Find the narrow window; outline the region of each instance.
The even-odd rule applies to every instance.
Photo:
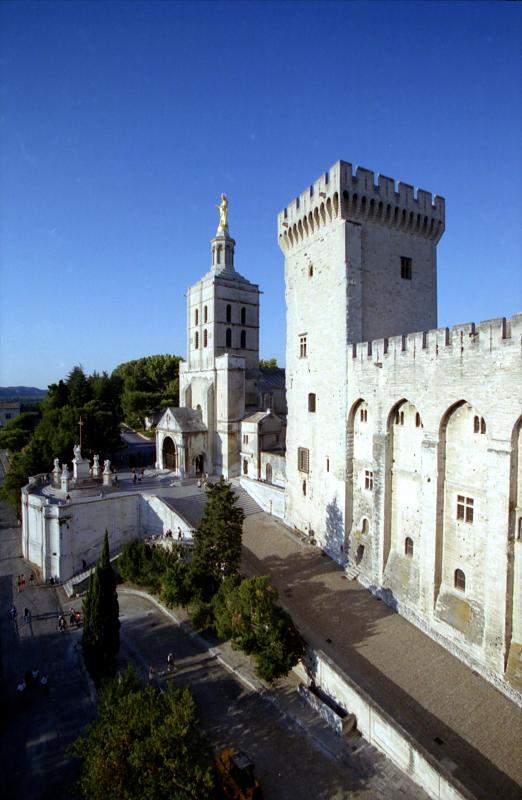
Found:
[[[206,305],[204,307],[204,323],[207,323],[208,319],[208,309]]]
[[[231,322],[231,306],[229,303],[226,307],[226,320],[227,322]]]
[[[407,280],[412,280],[412,259],[408,257],[401,256],[401,278]]]
[[[481,434],[485,434],[486,432],[486,424],[484,418],[481,418],[480,423],[480,432]]]
[[[359,545],[357,549],[356,556],[355,560],[357,565],[358,564],[362,561],[364,554],[364,549],[365,549],[363,545]]]
[[[413,547],[414,549],[413,541],[410,537],[406,537],[405,542],[405,555],[409,557],[413,557]]]
[[[302,472],[309,473],[309,451],[307,448],[303,448],[299,447],[298,450],[298,470]]]
[[[249,460],[245,459],[243,461],[243,474],[246,475],[248,474],[248,461]]]
[[[479,417],[476,415],[474,416],[473,427],[474,433],[479,433],[480,431],[480,421]]]
[[[313,393],[309,393],[308,396],[308,411],[312,413],[316,411],[316,395]]]
[[[246,434],[244,435],[243,436],[243,442],[246,444],[248,444],[249,438],[247,434]]]
[[[302,485],[302,492],[305,497],[307,493],[307,487],[306,480],[303,480]]]
[[[241,324],[244,325],[246,324],[246,309],[247,308],[243,307],[241,309]]]
[[[416,411],[415,423],[417,428],[421,427],[422,425],[420,414],[417,412]]]
[[[272,468],[270,464],[267,464],[265,470],[265,476],[266,482],[271,483],[272,481]]]
[[[199,311],[197,308],[195,311],[195,325],[198,325],[199,321]]]
[[[400,415],[399,411],[396,411],[395,414],[395,423],[396,425],[400,424]]]
[[[368,519],[364,518],[362,521],[362,533],[364,534],[368,534],[369,530],[369,523]]]
[[[241,349],[246,349],[246,332],[247,331],[243,330],[241,332],[240,343]]]
[[[326,457],[326,471],[329,472],[330,470],[330,461],[329,457]]]
[[[403,425],[404,425],[404,413],[402,410],[400,413],[400,424]]]
[[[300,346],[300,358],[306,358],[307,356],[307,336],[302,334],[299,338]]]
[[[208,343],[208,338],[207,329],[204,329],[203,338],[203,346],[206,347],[207,347]]]
[[[365,470],[365,489],[369,490],[373,490],[373,471]]]
[[[474,502],[473,498],[457,495],[457,520],[464,521],[467,523],[473,523],[474,515]]]
[[[313,265],[309,265],[308,270],[308,276],[309,278],[313,277],[314,271]]]
[[[360,421],[366,423],[367,421],[367,409],[364,409],[364,408],[360,410]]]
[[[522,540],[522,517],[520,517],[518,521],[518,529],[517,538],[518,540]]]
[[[463,571],[459,569],[456,569],[454,575],[454,584],[455,588],[461,591],[465,591],[466,583],[465,575]]]
[[[195,349],[199,349],[199,334],[196,330],[195,337]]]

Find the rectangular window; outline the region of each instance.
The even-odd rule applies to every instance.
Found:
[[[365,470],[365,489],[369,490],[373,490],[373,471]]]
[[[326,459],[326,471],[329,472],[330,470],[330,460],[328,456]]]
[[[307,356],[307,336],[305,335],[300,335],[299,339],[300,347],[300,358],[306,358]]]
[[[463,521],[467,523],[473,523],[474,511],[474,500],[471,498],[459,495],[457,497],[457,520]]]
[[[412,280],[412,259],[408,257],[401,256],[401,279]]]
[[[243,437],[243,443],[248,444],[249,437],[247,436],[249,435],[244,434]]]
[[[298,448],[298,470],[302,472],[309,473],[309,450],[306,448]]]

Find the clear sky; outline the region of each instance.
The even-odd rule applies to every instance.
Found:
[[[339,158],[438,193],[446,197],[447,228],[439,247],[439,326],[509,315],[521,309],[522,173],[522,3],[503,3],[153,2],[4,2],[0,5],[2,93],[1,112],[1,226],[0,237],[1,385],[23,384],[44,387],[81,362],[86,370],[110,370],[120,362],[152,353],[186,353],[184,290],[209,269],[209,241],[218,225],[215,205],[221,192],[229,194],[230,230],[236,241],[236,268],[262,288],[261,355],[284,361],[285,316],[283,259],[276,243],[276,214]]]

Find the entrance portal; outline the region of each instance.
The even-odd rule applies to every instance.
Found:
[[[166,437],[163,442],[163,462],[164,468],[169,470],[176,471],[177,469],[177,452],[176,447],[173,441],[170,437]]]
[[[194,459],[195,467],[196,477],[200,477],[204,474],[205,464],[205,458],[204,454],[200,454]]]

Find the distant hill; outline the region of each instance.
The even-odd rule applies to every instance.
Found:
[[[46,395],[48,390],[44,390],[34,387],[20,386],[0,387],[0,399],[8,400],[26,400],[30,399],[35,400],[42,400]]]

